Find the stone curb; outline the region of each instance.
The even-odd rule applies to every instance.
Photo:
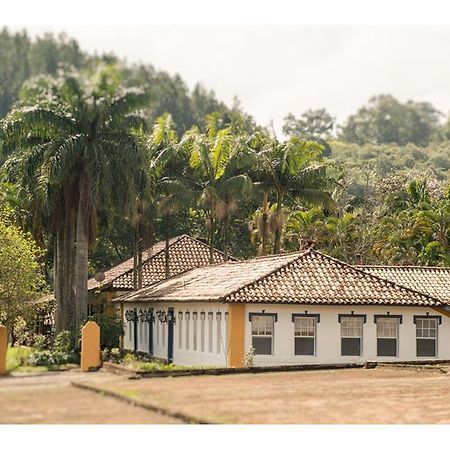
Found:
[[[130,398],[113,391],[97,387],[88,384],[71,381],[71,385],[76,388],[87,390],[99,394],[104,395],[129,404],[133,406],[142,408],[150,411],[159,413],[182,421],[187,424],[215,424],[212,422],[206,421],[193,416],[178,412],[174,412],[169,409],[152,404],[153,403],[144,402]]]
[[[302,371],[325,370],[363,368],[365,363],[322,364],[270,366],[243,368],[217,368],[193,369],[166,371],[154,371],[150,372],[139,370],[135,370],[121,366],[120,364],[105,362],[103,365],[103,369],[109,372],[118,374],[127,375],[133,378],[173,377],[184,376],[213,375],[222,375],[255,373],[283,372]]]

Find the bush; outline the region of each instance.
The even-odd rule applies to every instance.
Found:
[[[72,333],[68,330],[64,330],[59,333],[55,338],[52,347],[53,350],[62,353],[68,353],[73,352],[74,346],[74,338]]]
[[[49,348],[46,348],[46,342],[45,338],[40,340],[40,347],[27,358],[27,365],[38,366],[63,365],[63,364],[74,363],[78,362],[78,356],[74,349],[74,339],[72,333],[66,330],[59,333],[55,338],[52,344]]]
[[[50,342],[48,336],[40,334],[39,334],[35,336],[33,346],[35,349],[40,350],[48,349],[50,345]]]
[[[256,353],[255,352],[255,348],[252,346],[251,346],[245,355],[244,360],[244,367],[253,367],[254,365],[254,361]]]
[[[100,329],[100,344],[102,349],[109,348],[115,348],[119,347],[120,338],[124,333],[122,324],[121,320],[115,317],[108,316],[104,314],[95,314],[87,319],[95,322],[99,325]]]
[[[16,320],[14,326],[13,332],[15,339],[14,344],[21,346],[30,346],[34,337],[32,332],[27,322],[23,317],[19,316]]]
[[[122,361],[123,353],[123,351],[119,348],[114,348],[110,349],[106,348],[102,350],[101,355],[102,361],[107,361],[115,363],[118,363]]]

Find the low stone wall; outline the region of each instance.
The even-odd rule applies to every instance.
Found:
[[[144,378],[157,377],[193,376],[202,375],[221,375],[251,373],[282,372],[299,371],[325,370],[363,368],[365,364],[359,363],[337,364],[295,365],[279,366],[247,367],[249,368],[214,368],[169,370],[147,371],[130,369],[118,364],[107,362],[103,362],[103,369],[109,372],[132,377]]]

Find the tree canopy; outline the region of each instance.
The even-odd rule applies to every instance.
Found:
[[[242,258],[302,249],[311,246],[349,262],[450,265],[450,125],[432,105],[424,102],[401,102],[390,95],[375,96],[340,127],[326,109],[309,109],[299,115],[289,114],[284,118],[284,138],[278,138],[243,110],[237,98],[230,106],[216,98],[215,93],[198,84],[191,91],[179,75],[171,75],[144,64],[131,65],[112,55],[88,55],[68,36],[45,35],[33,41],[24,33],[11,33],[4,29],[0,34],[0,96],[0,211],[5,211],[0,233],[4,247],[1,264],[9,265],[0,284],[0,301],[10,309],[34,299],[44,277],[57,298],[56,327],[77,329],[86,317],[87,277],[133,256],[135,261],[135,288],[141,285],[142,250],[153,243],[186,232],[231,255]],[[19,295],[8,291],[28,264],[30,270],[22,278],[28,282]]]
[[[438,136],[440,125],[439,121],[441,113],[434,108],[430,103],[409,101],[402,103],[390,95],[380,95],[371,98],[366,106],[359,109],[355,114],[350,116],[341,128],[339,138],[345,141],[360,144],[370,143],[375,144],[394,144],[405,145],[411,143],[421,146],[425,146]]]
[[[40,269],[39,258],[41,253],[29,234],[20,229],[9,218],[3,211],[0,215],[0,321],[12,331],[19,316],[23,317],[31,314],[34,304],[44,292],[45,282]]]

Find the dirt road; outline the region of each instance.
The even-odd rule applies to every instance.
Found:
[[[103,373],[92,373],[84,374],[78,371],[71,371],[62,373],[52,372],[42,375],[0,377],[0,424],[141,424],[153,424],[178,423],[173,418],[129,405],[118,400],[75,388],[70,385],[72,381],[86,381],[107,384],[116,380],[117,376]]]

